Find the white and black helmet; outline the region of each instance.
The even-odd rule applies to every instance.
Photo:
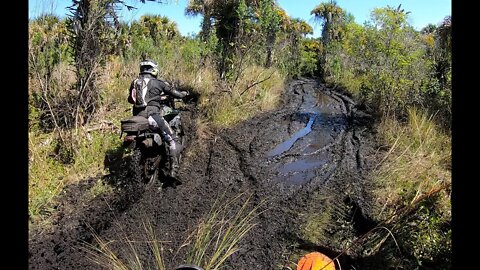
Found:
[[[146,59],[140,62],[140,73],[148,73],[154,76],[155,77],[157,77],[159,71],[158,66],[155,61],[148,59]]]

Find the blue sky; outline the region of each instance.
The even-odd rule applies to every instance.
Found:
[[[370,18],[370,13],[373,8],[390,6],[397,7],[400,3],[405,11],[410,11],[409,18],[409,23],[418,30],[430,23],[436,24],[443,20],[444,16],[451,15],[451,0],[337,0],[337,3],[340,7],[354,15],[356,22],[361,24]],[[170,1],[170,4],[163,4],[148,2],[144,5],[137,0],[124,0],[128,4],[136,7],[139,9],[131,11],[123,10],[120,13],[122,20],[129,22],[137,19],[144,14],[157,14],[165,16],[176,22],[182,35],[197,33],[200,29],[201,18],[185,16],[184,11],[188,0]],[[313,8],[323,1],[317,0],[277,0],[280,6],[286,11],[289,16],[302,19],[314,27],[314,36],[317,37],[321,34],[321,27],[315,24],[313,17],[310,13]],[[65,8],[71,4],[71,0],[29,0],[29,18],[31,19],[43,13],[53,13],[62,17],[69,12]]]

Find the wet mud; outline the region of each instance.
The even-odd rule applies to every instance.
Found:
[[[218,131],[211,138],[203,139],[193,136],[196,132],[194,107],[183,116],[184,123],[189,139],[179,173],[182,184],[171,187],[114,184],[128,181],[122,173],[122,164],[106,179],[91,179],[67,188],[57,207],[57,214],[52,217],[53,226],[48,230],[32,226],[29,232],[29,269],[103,269],[92,261],[83,246],[94,243],[94,234],[109,241],[113,251],[123,254],[126,246],[119,240],[127,238],[133,241],[144,241],[143,225],[147,219],[152,225],[163,243],[165,264],[169,270],[185,262],[188,245],[185,241],[201,219],[205,218],[214,202],[220,198],[232,198],[240,194],[250,195],[252,206],[261,205],[261,211],[255,221],[256,225],[240,243],[241,249],[232,255],[225,265],[225,269],[291,269],[299,256],[312,251],[319,251],[333,257],[342,254],[338,259],[343,269],[376,269],[369,266],[369,259],[362,258],[352,250],[344,251],[351,242],[376,224],[367,216],[371,209],[371,202],[369,174],[378,155],[371,117],[358,109],[354,101],[346,95],[310,79],[291,81],[286,87],[281,104],[277,110],[261,114],[230,129]],[[91,199],[82,199],[79,195],[93,185],[96,181],[110,181],[116,192]],[[142,260],[147,261],[153,256],[146,248],[139,251]],[[327,218],[321,227],[315,227],[315,220],[323,215]],[[237,205],[232,205],[232,210],[241,206],[242,200]]]

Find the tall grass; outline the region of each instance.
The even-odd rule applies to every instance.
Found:
[[[248,196],[246,200],[240,204],[240,209],[233,211],[234,208],[246,194],[240,194],[232,199],[225,201],[223,196],[215,201],[211,209],[205,218],[199,222],[192,234],[189,235],[185,242],[180,248],[188,247],[186,263],[200,266],[205,270],[221,269],[225,264],[227,259],[234,253],[240,250],[240,242],[255,225],[254,220],[260,212],[258,210],[263,204],[263,202],[252,208],[250,207],[251,201],[251,196]],[[121,254],[113,250],[111,246],[114,242],[105,240],[96,234],[94,234],[94,244],[85,244],[85,249],[89,254],[89,259],[103,268],[118,270],[151,269],[148,266],[154,265],[154,269],[165,270],[165,266],[161,242],[157,239],[156,234],[150,222],[143,222],[143,227],[146,237],[145,242],[130,240],[124,233],[120,242],[122,247]],[[141,259],[140,251],[145,244],[148,244],[150,253],[153,254],[153,261],[146,261]]]
[[[102,89],[101,101],[102,105],[99,109],[100,109],[99,115],[103,116],[106,114],[116,118],[121,116],[117,114],[131,108],[131,104],[128,103],[127,99],[129,92],[130,83],[138,74],[138,62],[128,61],[118,56],[111,56],[105,66],[104,71],[99,79],[100,88]],[[129,109],[127,113],[131,113]]]
[[[36,107],[36,99],[46,100],[48,104],[53,106],[61,101],[68,89],[75,82],[75,77],[71,70],[72,68],[67,62],[61,62],[53,67],[52,79],[48,85],[42,81],[41,76],[33,76],[29,77],[29,186],[29,217],[31,222],[47,221],[49,213],[54,211],[53,206],[58,196],[65,187],[82,179],[104,173],[104,153],[121,145],[117,135],[118,119],[129,114],[129,110],[125,112],[127,102],[128,86],[130,82],[124,79],[127,68],[121,68],[122,64],[113,57],[108,64],[98,88],[104,89],[101,102],[102,106],[99,107],[96,120],[89,125],[76,130],[56,128],[52,131],[43,129],[41,122],[54,112]],[[110,189],[106,186],[98,185],[88,194],[97,195]]]
[[[129,270],[152,269],[148,266],[153,264],[155,270],[166,270],[165,264],[163,258],[163,251],[161,243],[157,238],[152,223],[148,221],[142,223],[146,238],[146,242],[132,241],[124,234],[122,235],[121,244],[123,248],[122,253],[123,257],[116,253],[110,246],[114,242],[103,240],[99,235],[94,233],[94,244],[85,244],[84,249],[89,255],[89,259],[98,265],[107,269],[118,270]],[[147,243],[148,247],[154,258],[153,262],[143,262],[140,255],[141,246],[145,243]]]
[[[248,197],[236,213],[231,213],[230,207],[236,204],[246,194],[240,194],[225,203],[221,200],[216,200],[209,213],[206,219],[201,221],[198,225],[196,230],[189,237],[188,242],[192,242],[187,258],[187,263],[201,266],[206,270],[211,270],[220,269],[232,254],[240,250],[239,243],[255,225],[253,221],[259,213],[258,210],[262,203],[248,211],[251,197]]]
[[[71,142],[74,149],[71,149],[63,144],[58,151],[59,137],[54,133],[43,134],[38,132],[29,132],[29,180],[28,201],[29,218],[31,222],[44,221],[53,208],[56,199],[66,185],[72,184],[84,178],[94,176],[100,173],[106,173],[104,170],[104,155],[99,155],[99,153],[104,153],[109,149],[117,147],[118,143],[118,134],[107,131],[106,132],[98,131],[87,132],[80,130],[78,136],[75,141]],[[63,151],[75,151],[72,163],[66,164],[62,162]],[[91,194],[98,193],[98,190]]]
[[[427,264],[433,264],[442,269],[450,269],[451,239],[451,140],[448,134],[442,133],[432,120],[432,117],[417,109],[408,109],[408,122],[403,124],[391,119],[384,119],[379,128],[380,133],[386,145],[391,145],[389,150],[374,174],[374,179],[377,186],[374,192],[378,200],[378,207],[375,214],[377,219],[385,221],[386,226],[389,226],[398,241],[393,248],[398,245],[406,252],[403,257],[397,262],[408,267],[422,267]]]
[[[412,108],[408,110],[408,121],[405,126],[396,121],[389,118],[383,120],[379,127],[379,131],[383,138],[385,144],[391,146],[379,167],[376,177],[377,181],[382,188],[378,189],[378,197],[383,199],[386,204],[402,201],[406,203],[410,203],[416,200],[420,196],[430,190],[443,184],[451,182],[451,138],[446,134],[441,133],[433,121],[431,116],[417,109]]]
[[[29,131],[29,169],[28,202],[29,218],[33,221],[40,215],[50,211],[51,203],[50,203],[60,192],[64,185],[63,177],[68,173],[68,169],[59,162],[49,157],[49,153],[53,151],[53,138],[47,134],[33,134]]]
[[[276,107],[280,99],[281,92],[283,91],[285,78],[274,68],[267,69],[259,66],[251,66],[246,68],[238,78],[237,83],[233,83],[223,94],[217,93],[211,96],[210,100],[211,104],[204,104],[208,113],[209,118],[216,127],[229,127],[241,121],[248,119],[261,112],[270,110]]]

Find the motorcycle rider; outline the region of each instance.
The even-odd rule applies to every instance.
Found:
[[[170,177],[176,178],[179,165],[179,156],[181,149],[176,137],[168,123],[163,116],[173,109],[171,107],[172,98],[183,98],[189,94],[187,91],[178,91],[165,81],[157,79],[159,71],[157,63],[150,59],[145,59],[140,62],[140,69],[139,76],[131,82],[129,90],[128,102],[133,104],[132,112],[134,116],[142,116],[148,119],[150,126],[158,128],[163,140],[168,144],[169,150]]]

